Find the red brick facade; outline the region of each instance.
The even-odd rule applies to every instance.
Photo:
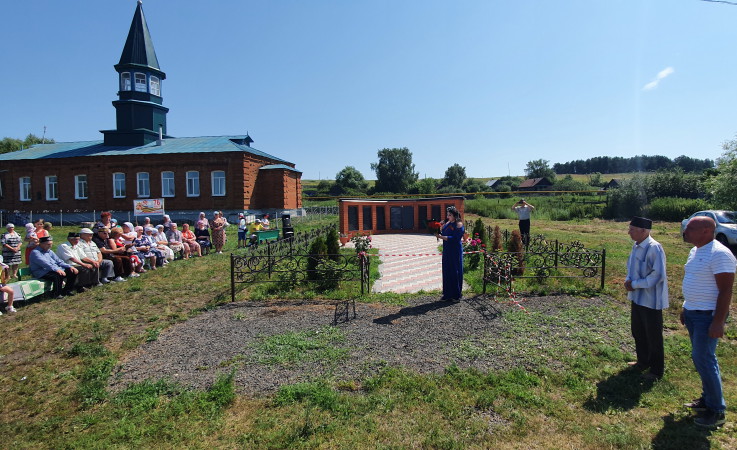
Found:
[[[391,200],[365,199],[339,199],[339,211],[340,233],[349,235],[369,233],[374,234],[397,233],[415,233],[427,231],[427,222],[433,219],[441,221],[446,218],[446,208],[451,205],[457,208],[462,218],[464,214],[464,198],[460,196],[431,198]]]
[[[0,160],[0,182],[2,186],[2,197],[0,209],[25,211],[34,210],[60,211],[81,210],[122,210],[133,209],[133,199],[162,197],[162,171],[174,172],[174,197],[164,197],[166,210],[209,210],[286,209],[302,208],[300,172],[283,168],[260,170],[264,166],[285,163],[242,152],[224,152],[220,153],[190,153],[116,156],[96,156],[23,160]],[[214,171],[225,171],[225,196],[213,196],[212,175]],[[187,183],[186,174],[189,170],[199,173],[199,196],[187,196]],[[87,175],[88,194],[86,199],[75,199],[75,175]],[[115,198],[113,194],[113,175],[117,172],[125,174],[125,197]],[[57,176],[58,200],[48,200],[46,194],[46,176]],[[149,196],[138,196],[137,175],[141,171],[149,174]],[[31,177],[31,201],[20,201],[20,177]]]

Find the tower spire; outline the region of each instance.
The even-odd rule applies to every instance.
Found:
[[[160,130],[167,134],[166,115],[169,109],[162,106],[162,85],[166,75],[160,67],[142,7],[142,1],[138,0],[136,8],[119,62],[114,67],[119,74],[119,83],[118,100],[112,101],[116,111],[116,130],[103,130],[105,145],[126,146],[139,146],[158,140]]]

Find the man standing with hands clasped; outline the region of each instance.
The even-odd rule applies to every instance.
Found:
[[[635,341],[637,360],[628,364],[639,370],[650,369],[643,377],[650,380],[660,379],[664,374],[663,319],[662,310],[668,308],[668,288],[666,272],[666,258],[662,245],[650,236],[653,221],[640,217],[634,217],[630,223],[628,233],[634,243],[627,265],[627,274],[624,285],[628,298],[631,302],[631,331]]]
[[[686,264],[682,287],[684,301],[681,322],[688,330],[692,346],[692,359],[702,382],[702,392],[701,397],[685,405],[700,415],[694,419],[696,425],[704,427],[716,427],[725,423],[726,404],[724,399],[719,365],[715,354],[718,338],[723,337],[725,325],[730,305],[737,261],[729,249],[714,239],[715,223],[710,217],[698,216],[689,220],[684,233],[684,240],[696,246],[690,250]]]

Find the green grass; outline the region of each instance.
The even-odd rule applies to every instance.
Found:
[[[262,337],[254,344],[258,362],[263,364],[288,366],[307,361],[312,362],[318,361],[327,364],[332,364],[346,357],[348,350],[337,345],[345,341],[345,332],[335,327],[326,326],[316,330],[296,332],[290,332],[282,334]]]
[[[442,373],[423,375],[387,364],[374,376],[352,381],[333,381],[328,361],[345,356],[343,339],[351,327],[284,333],[259,340],[262,357],[278,367],[315,361],[327,363],[325,378],[281,387],[276,393],[255,397],[236,394],[232,374],[221,379],[206,391],[191,391],[164,379],[137,383],[118,393],[106,390],[116,364],[130,352],[166,328],[229,301],[229,260],[226,254],[174,263],[167,269],[148,273],[133,282],[107,285],[63,301],[44,301],[21,307],[17,315],[0,317],[6,339],[0,350],[0,382],[5,389],[0,397],[0,430],[7,448],[153,447],[202,448],[368,448],[650,448],[737,448],[737,430],[733,423],[711,433],[698,430],[680,404],[698,395],[699,382],[690,360],[690,344],[677,316],[682,300],[680,282],[689,246],[681,241],[678,223],[655,223],[652,236],[662,243],[667,253],[671,308],[665,313],[666,378],[652,385],[645,384],[623,364],[632,356],[624,282],[626,258],[631,247],[625,222],[590,220],[556,222],[533,216],[532,231],[560,241],[580,240],[587,248],[607,248],[607,301],[585,307],[526,313],[509,305],[499,305],[505,331],[497,334],[479,333],[444,349],[459,361]],[[718,348],[728,406],[728,421],[737,415],[737,327],[731,322]],[[508,367],[487,371],[463,369],[465,363],[489,355],[492,351],[508,351],[515,362]],[[533,292],[565,290],[567,286],[524,281],[517,284],[523,298]],[[410,294],[367,295],[359,301],[403,304]],[[251,287],[239,293],[239,302],[278,297],[259,293],[263,287]],[[343,298],[349,294],[339,289],[328,293],[302,292],[314,299]],[[586,281],[570,291],[590,298],[599,295]],[[516,219],[484,219],[488,224],[514,230]],[[236,356],[220,369],[229,370],[250,362]],[[467,273],[466,282],[479,290],[477,273]],[[55,228],[56,243],[61,242],[70,228]],[[234,249],[235,241],[229,240],[226,251]]]

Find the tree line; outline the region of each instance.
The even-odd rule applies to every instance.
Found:
[[[608,173],[651,172],[666,169],[666,170],[679,168],[687,173],[698,172],[709,169],[714,168],[715,164],[714,160],[693,158],[684,155],[671,159],[665,156],[656,155],[652,156],[640,155],[628,158],[622,157],[599,156],[587,159],[553,164],[552,169],[556,174],[586,174],[598,172],[603,174]]]
[[[4,137],[0,142],[0,154],[12,152],[31,147],[33,145],[43,143],[55,143],[54,139],[46,138],[43,139],[32,134],[28,134],[24,140],[17,139],[8,137]]]

